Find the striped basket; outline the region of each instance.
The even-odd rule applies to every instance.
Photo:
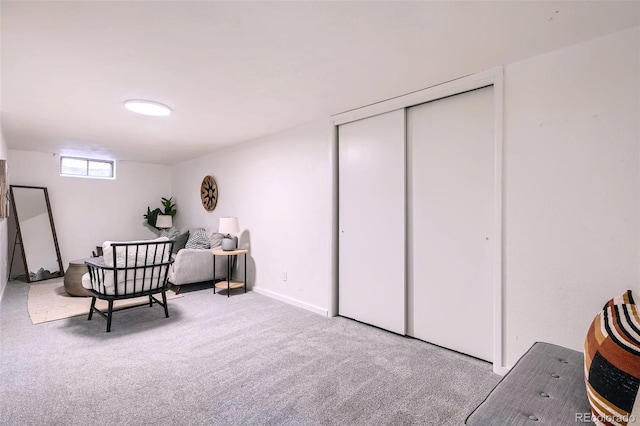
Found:
[[[640,424],[640,316],[639,307],[636,303],[640,299],[629,290],[622,295],[607,302],[602,311],[597,314],[588,331],[584,344],[585,364],[585,378],[588,398],[591,406],[592,421],[599,425],[629,425]]]

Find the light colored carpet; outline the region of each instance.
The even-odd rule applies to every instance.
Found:
[[[24,283],[8,282],[0,306],[0,425],[79,426],[96,423],[117,426],[403,426],[407,425],[459,426],[501,378],[491,372],[490,364],[413,339],[394,334],[344,318],[326,318],[250,291],[237,290],[229,297],[208,290],[190,291],[183,287],[182,297],[169,303],[170,318],[166,318],[158,307],[129,309],[115,314],[112,332],[106,333],[104,319],[89,321],[79,316],[32,326],[26,310],[28,287]]]
[[[37,324],[82,315],[88,315],[91,304],[91,297],[77,297],[68,295],[64,288],[63,279],[56,279],[51,282],[31,284],[29,288],[27,305],[29,314],[32,324]],[[143,304],[148,302],[148,297],[137,298],[122,300],[114,302],[114,309]],[[106,301],[102,300],[96,300],[96,307],[101,310],[106,311],[108,305]],[[181,297],[183,295],[177,295],[172,291],[167,291],[167,299],[173,299]],[[155,295],[160,301],[161,294]]]

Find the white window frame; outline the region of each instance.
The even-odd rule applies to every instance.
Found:
[[[60,169],[59,167],[60,176],[66,177],[83,178],[101,179],[114,180],[116,179],[116,160],[111,160],[85,157],[69,156],[61,155],[60,158]],[[68,159],[83,161],[86,163],[86,174],[81,174],[63,173],[63,160]],[[111,175],[109,176],[89,175],[90,170],[89,165],[90,162],[93,162],[109,164],[111,168]]]

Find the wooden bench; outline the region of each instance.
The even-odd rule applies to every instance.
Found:
[[[83,278],[83,286],[88,290],[92,297],[91,307],[88,317],[88,321],[92,319],[93,312],[97,312],[107,320],[107,332],[110,332],[114,301],[145,296],[149,296],[149,306],[153,306],[154,302],[164,307],[165,317],[169,317],[166,295],[168,273],[169,267],[173,262],[171,255],[174,241],[163,237],[149,241],[115,242],[104,242],[103,247],[103,260],[93,259],[86,260],[88,271]],[[96,307],[96,299],[107,300],[108,308],[106,314]],[[162,302],[152,295],[162,293]]]

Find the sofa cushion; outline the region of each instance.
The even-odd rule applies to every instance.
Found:
[[[222,241],[224,238],[224,234],[223,234],[215,232],[210,235],[209,239],[210,243],[210,248],[214,248],[218,247],[222,245]]]
[[[174,239],[178,236],[180,232],[179,231],[176,227],[172,227],[167,229],[162,229],[160,233],[160,236],[169,238],[170,239]]]
[[[194,229],[189,232],[189,236],[185,246],[185,248],[190,249],[210,249],[210,244],[209,239],[204,229]]]
[[[637,296],[629,290],[622,295],[608,301],[592,322],[586,337],[584,347],[586,389],[592,413],[592,421],[598,425],[613,424],[626,425],[632,416],[640,416],[640,315]]]
[[[178,235],[174,238],[175,241],[174,246],[172,252],[175,253],[184,248],[185,248],[187,242],[189,237],[189,233],[190,232],[186,231],[185,232]]]
[[[148,263],[150,258],[152,262],[160,262],[167,261],[170,257],[170,253],[160,250],[156,253],[149,250],[149,254],[147,254],[147,249],[144,245],[137,251],[131,247],[128,248],[121,246],[116,247],[114,260],[114,256],[113,243],[119,243],[134,244],[138,243],[170,241],[167,237],[157,237],[159,238],[148,240],[141,240],[117,242],[113,241],[105,241],[103,244],[103,256],[105,265],[109,267],[142,266]]]

